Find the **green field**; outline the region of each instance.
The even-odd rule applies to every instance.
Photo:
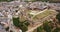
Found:
[[[47,10],[43,12],[36,15],[31,16],[34,18],[32,19],[36,19],[39,18],[37,19],[43,18],[54,13],[54,11],[52,10]]]

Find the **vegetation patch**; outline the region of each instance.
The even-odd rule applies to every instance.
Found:
[[[28,29],[29,22],[25,20],[26,21],[20,22],[19,20],[19,16],[18,18],[14,18],[13,16],[13,24],[17,27],[19,27],[22,31],[23,32],[27,31]]]
[[[47,10],[43,12],[33,16],[33,19],[37,19],[36,18],[40,19],[45,17],[54,13],[54,11],[48,10]]]
[[[60,32],[60,27],[59,27],[55,26],[57,27],[53,26],[53,25],[51,21],[50,22],[46,21],[45,21],[42,26],[41,26],[37,28],[37,32]],[[51,26],[51,24],[52,24],[52,25]],[[52,27],[53,27],[53,28],[52,29]]]
[[[60,14],[59,12],[56,16],[56,20],[57,18],[60,24]]]
[[[0,0],[0,2],[9,2],[14,0]]]

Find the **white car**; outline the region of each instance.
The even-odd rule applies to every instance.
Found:
[[[20,32],[22,32],[21,28],[19,31]]]
[[[5,16],[1,13],[0,11],[0,16]]]

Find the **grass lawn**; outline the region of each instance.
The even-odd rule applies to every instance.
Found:
[[[44,12],[40,13],[39,11],[38,14],[36,13],[38,15],[34,15],[32,16],[34,20],[35,19],[39,18],[37,19],[43,18],[54,13],[54,11],[52,10],[44,10]]]

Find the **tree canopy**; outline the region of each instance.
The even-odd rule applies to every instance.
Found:
[[[60,14],[59,12],[56,16],[56,20],[57,18],[60,23]]]
[[[29,22],[25,20],[26,21],[21,22],[19,21],[19,17],[15,18],[13,16],[13,24],[17,27],[21,29],[22,31],[23,32],[27,31],[28,29]]]

